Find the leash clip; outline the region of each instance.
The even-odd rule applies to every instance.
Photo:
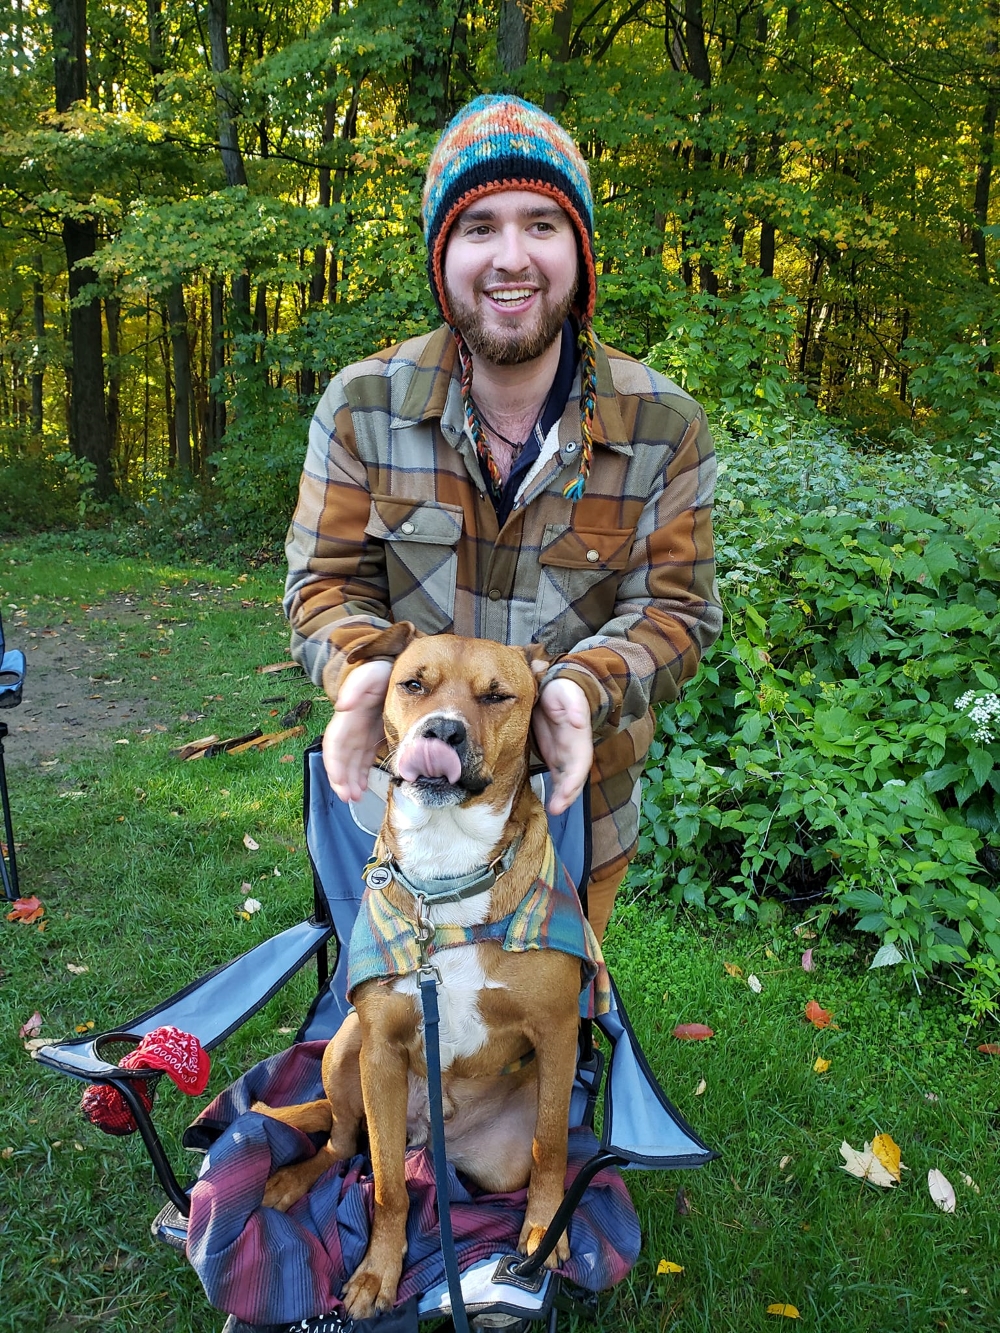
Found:
[[[426,898],[422,895],[417,895],[414,900],[414,909],[416,920],[415,938],[418,947],[420,966],[418,970],[422,973],[429,970],[436,973],[440,984],[440,975],[435,967],[431,967],[429,960],[430,955],[428,947],[434,938],[435,929],[427,910]]]

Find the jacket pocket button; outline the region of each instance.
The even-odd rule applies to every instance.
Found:
[[[501,590],[494,588],[489,590],[488,595],[489,600],[493,601],[497,601],[501,599],[502,595]]]
[[[407,521],[400,524],[400,531],[406,535],[410,535],[414,533],[415,527],[412,522]]]
[[[600,552],[595,549],[589,549],[586,554],[586,558],[588,562],[595,563],[600,560]]]

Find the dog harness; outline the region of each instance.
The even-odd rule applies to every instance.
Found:
[[[506,951],[519,952],[549,948],[581,959],[580,1017],[594,1017],[610,1009],[610,984],[600,947],[584,914],[574,885],[548,837],[539,874],[518,906],[501,920],[468,926],[445,924],[433,926],[433,935],[423,936],[420,920],[403,914],[385,895],[378,876],[370,875],[349,942],[347,997],[363,982],[372,979],[387,980],[414,974],[438,951],[488,941],[499,943]],[[391,863],[376,867],[388,876],[397,878]]]

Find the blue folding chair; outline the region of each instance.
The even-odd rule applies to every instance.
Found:
[[[14,901],[20,896],[15,847],[4,757],[3,743],[10,731],[5,722],[0,721],[0,803],[2,807],[4,838],[4,848],[0,850],[0,887],[7,901]],[[0,615],[0,709],[14,708],[21,703],[26,666],[24,653],[19,650],[5,648],[2,615]]]
[[[197,1036],[206,1050],[219,1044],[267,1002],[312,956],[318,960],[318,991],[295,1042],[326,1041],[335,1033],[349,1008],[346,996],[346,947],[364,888],[362,872],[369,860],[382,809],[379,786],[388,776],[373,772],[370,790],[357,806],[340,803],[328,785],[318,740],[305,753],[304,814],[315,896],[313,915],[183,989],[157,1008],[108,1033],[47,1046],[36,1052],[40,1063],[88,1083],[109,1083],[120,1091],[133,1114],[169,1202],[153,1223],[154,1236],[182,1250],[187,1242],[190,1189],[178,1183],[144,1104],[130,1081],[161,1077],[152,1071],[122,1070],[104,1057],[109,1048],[135,1044],[154,1028],[169,1024]],[[700,1166],[716,1156],[670,1105],[639,1048],[619,997],[612,986],[612,1011],[595,1021],[610,1050],[606,1062],[588,1021],[582,1022],[578,1071],[571,1110],[571,1125],[592,1127],[603,1080],[602,1126],[590,1157],[580,1167],[533,1263],[511,1253],[495,1253],[466,1265],[461,1275],[462,1297],[474,1328],[524,1328],[538,1322],[553,1333],[561,1311],[592,1316],[595,1297],[570,1288],[542,1264],[595,1178],[609,1166],[676,1169]],[[353,1323],[327,1311],[295,1306],[295,1282],[283,1285],[279,1318],[251,1325],[231,1316],[225,1333],[363,1332],[407,1333],[424,1320],[449,1320],[451,1307],[448,1285],[442,1278],[391,1316]],[[564,864],[578,886],[588,883],[590,818],[584,797],[566,814],[549,820],[552,836]],[[207,1148],[209,1165],[224,1127],[203,1124],[188,1132],[186,1145]],[[331,941],[337,949],[330,966]]]

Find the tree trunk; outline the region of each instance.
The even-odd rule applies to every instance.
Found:
[[[111,460],[111,442],[104,395],[103,333],[100,297],[94,296],[81,305],[76,302],[83,289],[97,279],[89,262],[97,250],[97,226],[93,218],[64,218],[61,231],[67,258],[69,294],[71,303],[69,339],[71,352],[70,446],[74,454],[91,462],[95,469],[94,488],[97,499],[106,500],[114,494],[115,488]],[[86,0],[50,0],[53,37],[55,104],[58,113],[67,112],[75,103],[87,99],[86,54]]]
[[[574,4],[574,0],[563,0],[561,7],[556,10],[553,17],[553,35],[557,43],[552,59],[553,63],[565,66],[570,58]],[[568,96],[567,91],[563,88],[546,93],[544,101],[544,110],[551,115],[557,115],[564,107]]]
[[[712,76],[705,37],[702,0],[685,0],[685,25],[689,66],[691,74],[705,89],[700,118],[702,125],[709,124],[711,108],[707,95],[711,87]],[[710,148],[705,146],[695,146],[693,155],[694,173],[693,193],[696,199],[701,190],[703,176],[712,165],[712,153]],[[703,258],[699,262],[699,280],[701,289],[714,296],[718,294],[718,278],[710,262]],[[701,211],[696,202],[692,208],[692,217]],[[700,251],[706,238],[696,237]]]
[[[35,435],[41,435],[43,427],[44,390],[45,326],[45,315],[44,292],[42,281],[43,259],[42,254],[37,254],[34,261],[33,292],[33,321],[35,348],[31,378],[31,432]]]
[[[987,85],[987,92],[979,136],[979,161],[976,179],[973,210],[975,221],[971,235],[971,245],[980,282],[990,284],[990,273],[987,261],[985,228],[988,220],[997,118],[1000,107],[1000,87],[991,80]],[[992,63],[996,58],[1000,25],[1000,6],[993,0],[987,7],[993,23],[993,30],[986,44],[986,52]]]
[[[171,286],[167,294],[167,312],[174,385],[174,434],[177,470],[188,477],[192,474],[191,419],[192,386],[187,314],[182,283],[178,283]]]
[[[526,65],[531,19],[530,0],[500,0],[500,8],[497,35],[497,51],[500,65],[505,74],[512,74]]]
[[[243,156],[239,143],[237,129],[240,113],[239,98],[230,78],[230,64],[228,18],[228,0],[208,0],[207,10],[212,70],[216,77],[216,103],[219,146],[223,169],[229,187],[246,187],[248,183]],[[232,277],[232,307],[237,321],[246,329],[250,322],[250,277],[248,272]]]
[[[209,371],[210,379],[208,405],[208,425],[206,433],[205,450],[206,459],[221,446],[226,426],[226,404],[221,379],[224,367],[225,342],[224,309],[224,292],[221,280],[213,279],[210,284],[210,321],[211,331]]]
[[[117,296],[112,296],[105,299],[105,319],[107,328],[109,368],[108,372],[107,415],[112,454],[117,456],[120,437],[121,374],[119,365],[120,347],[121,303]]]

